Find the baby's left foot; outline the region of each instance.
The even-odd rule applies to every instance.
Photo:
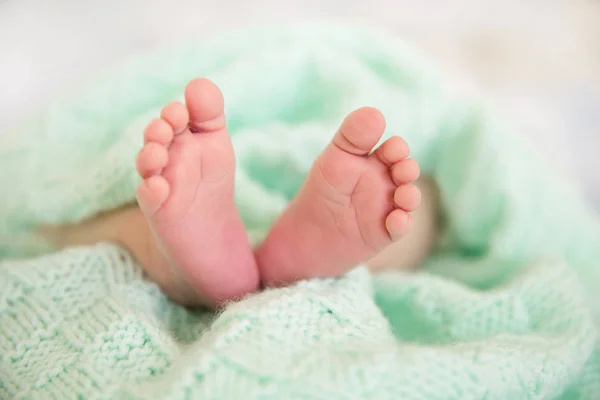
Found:
[[[419,177],[419,168],[417,162],[408,158],[409,150],[405,141],[399,137],[393,137],[372,151],[384,132],[385,122],[380,112],[371,108],[362,108],[350,114],[345,120],[331,142],[313,165],[304,185],[290,206],[276,222],[264,243],[256,252],[256,256],[263,284],[278,285],[312,277],[335,276],[346,272],[351,268],[370,259],[404,234],[411,224],[410,212],[415,210],[420,202],[420,191],[411,183]]]

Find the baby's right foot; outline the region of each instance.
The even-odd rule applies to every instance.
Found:
[[[137,191],[138,203],[153,235],[148,251],[147,269],[154,279],[163,284],[163,289],[176,301],[190,305],[203,303],[214,306],[222,302],[240,297],[256,290],[259,278],[255,260],[241,219],[234,203],[234,184],[235,162],[232,144],[225,125],[223,98],[219,89],[209,80],[197,79],[190,82],[185,90],[186,106],[180,103],[171,103],[164,108],[159,119],[152,120],[144,132],[144,146],[138,155],[137,168],[143,180]]]

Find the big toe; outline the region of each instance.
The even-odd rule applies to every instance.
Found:
[[[198,78],[189,82],[185,90],[185,98],[190,120],[189,125],[190,130],[194,133],[209,132],[220,130],[225,127],[224,106],[224,99],[220,90],[212,81],[202,78]]]
[[[340,128],[334,137],[333,141],[336,146],[349,153],[356,155],[366,155],[370,153],[374,146],[378,143],[382,136],[386,126],[385,118],[379,110],[369,107],[364,107],[354,111],[347,116],[343,122]]]

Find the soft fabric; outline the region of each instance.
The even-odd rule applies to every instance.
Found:
[[[519,127],[490,112],[482,102],[454,94],[410,48],[369,30],[330,26],[259,28],[198,41],[138,57],[58,99],[37,115],[2,136],[0,148],[0,237],[3,259],[0,265],[0,398],[32,399],[600,399],[600,348],[599,343],[600,223],[574,186],[557,174],[522,137]],[[390,273],[372,276],[361,266],[341,278],[300,282],[292,287],[265,291],[232,304],[217,314],[204,310],[188,310],[169,302],[122,248],[106,243],[48,254],[32,240],[31,229],[39,224],[74,222],[134,200],[137,178],[133,161],[141,143],[143,126],[165,103],[180,96],[189,78],[208,76],[224,89],[228,121],[238,158],[238,203],[252,238],[258,241],[299,187],[308,168],[346,113],[361,105],[380,107],[389,122],[386,137],[399,133],[408,140],[424,172],[439,183],[446,220],[447,240],[418,273]]]

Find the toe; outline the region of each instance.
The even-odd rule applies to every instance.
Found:
[[[219,88],[212,82],[206,79],[199,78],[191,81],[187,86],[185,90],[185,97],[190,120],[189,125],[190,130],[194,133],[211,132],[220,130],[225,127],[224,106],[224,101],[223,96]]]
[[[156,213],[168,197],[170,189],[169,185],[165,178],[161,176],[154,176],[143,181],[138,187],[136,194],[137,199],[141,210],[146,216],[150,216]]]
[[[393,180],[396,185],[402,185],[416,181],[420,175],[420,169],[419,165],[416,160],[412,159],[405,159],[393,165],[391,169],[391,175]]]
[[[189,122],[189,116],[188,111],[184,104],[180,102],[173,102],[165,106],[161,112],[161,118],[168,123],[171,127],[175,135],[182,133],[187,127]]]
[[[386,224],[386,228],[392,240],[396,240],[403,236],[408,230],[412,222],[412,216],[407,212],[403,210],[399,209],[395,209],[388,215],[385,222]]]
[[[151,142],[144,146],[140,151],[137,158],[136,165],[137,170],[140,176],[143,178],[156,174],[168,164],[168,152],[166,148],[160,144]]]
[[[336,146],[349,153],[356,155],[366,155],[370,153],[372,149],[379,141],[385,129],[386,124],[383,115],[376,109],[368,107],[364,107],[350,113],[345,119],[334,137],[333,142]]]
[[[420,203],[421,199],[421,194],[418,188],[413,185],[409,184],[398,187],[395,191],[394,196],[394,202],[397,207],[405,211],[411,212],[417,209]]]
[[[407,143],[404,139],[399,136],[393,136],[387,140],[377,149],[376,153],[379,159],[384,163],[389,166],[391,166],[396,163],[408,157],[410,152],[409,147]]]
[[[168,146],[171,142],[173,138],[173,129],[169,123],[162,119],[159,118],[152,120],[145,130],[144,133],[144,145],[153,142],[159,144],[163,146]]]

